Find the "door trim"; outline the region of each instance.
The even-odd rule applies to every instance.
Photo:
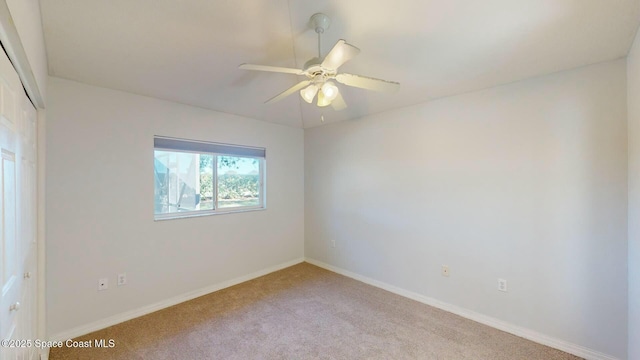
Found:
[[[25,51],[10,13],[6,0],[0,0],[0,41],[20,78],[22,82],[27,94],[34,104],[37,110],[45,107],[44,101],[33,72],[31,68]]]

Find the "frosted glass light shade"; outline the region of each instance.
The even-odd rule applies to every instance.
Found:
[[[322,91],[321,90],[318,94],[318,98],[317,105],[319,107],[323,107],[327,106],[331,104],[331,101],[327,99]]]
[[[338,88],[330,81],[326,81],[323,85],[321,89],[323,94],[325,98],[329,103],[337,97],[338,93]]]
[[[312,84],[305,88],[301,90],[300,89],[300,94],[303,99],[308,103],[312,102],[315,96],[318,91],[318,87],[316,85]]]

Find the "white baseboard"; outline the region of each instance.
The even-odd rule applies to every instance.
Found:
[[[304,258],[301,258],[283,263],[236,278],[193,291],[133,310],[122,313],[97,321],[73,328],[50,336],[50,341],[63,341],[81,336],[111,326],[169,307],[207,294],[251,280],[288,267],[304,262]]]
[[[305,258],[306,262],[328,270],[399,295],[446,311],[483,324],[544,345],[584,358],[588,360],[619,360],[618,358],[572,343],[545,335],[529,329],[518,326],[469,310],[450,304],[410,291],[376,280],[333,266],[311,258]]]

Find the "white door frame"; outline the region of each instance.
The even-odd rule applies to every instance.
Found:
[[[44,101],[29,62],[8,7],[6,0],[0,0],[0,41],[3,45],[7,54],[20,78],[28,95],[34,104],[37,110],[44,109],[45,107]]]
[[[38,149],[37,158],[37,212],[38,216],[37,223],[37,243],[38,251],[37,258],[38,278],[37,291],[38,295],[37,334],[38,338],[43,340],[47,338],[46,330],[45,281],[46,274],[45,269],[45,185],[44,177],[46,160],[45,155],[45,106],[41,91],[37,83],[8,7],[6,0],[0,0],[0,41],[19,76],[28,95],[34,104],[38,113],[37,136],[37,145]]]

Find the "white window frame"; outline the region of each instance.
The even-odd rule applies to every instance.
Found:
[[[213,190],[213,209],[186,211],[159,214],[155,213],[155,197],[154,200],[154,221],[224,214],[266,210],[266,149],[257,147],[253,147],[210,142],[195,140],[180,139],[161,136],[154,136],[154,160],[155,158],[155,150],[182,153],[189,153],[213,156]],[[226,156],[246,158],[251,158],[258,161],[259,169],[259,183],[258,196],[259,204],[254,206],[243,206],[224,208],[218,208],[218,176],[217,165],[219,156]],[[224,151],[194,151],[193,148],[220,150]],[[262,154],[262,156],[251,156],[256,154]],[[154,180],[154,189],[156,185]]]

